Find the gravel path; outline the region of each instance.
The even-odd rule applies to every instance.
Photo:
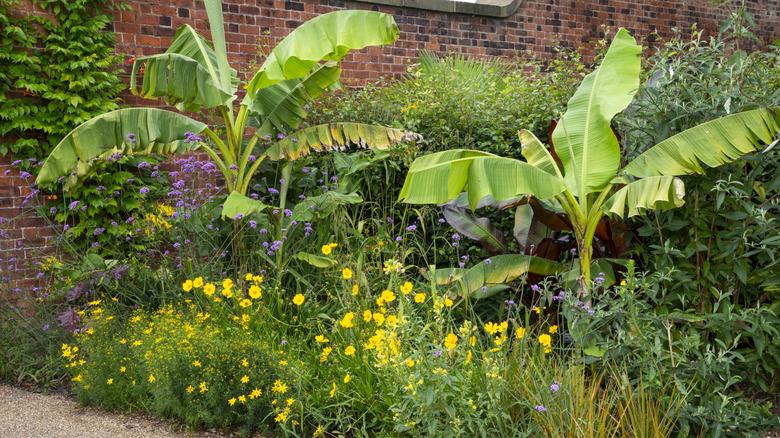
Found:
[[[187,431],[182,426],[157,419],[152,419],[139,416],[112,413],[82,406],[76,402],[61,395],[47,395],[35,393],[12,387],[0,385],[0,437],[7,438],[98,438],[117,437],[121,438],[160,437],[219,437],[220,435]]]

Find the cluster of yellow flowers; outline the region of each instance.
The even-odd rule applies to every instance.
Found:
[[[221,288],[220,296],[216,296],[217,286],[214,282],[208,282],[201,276],[185,280],[182,284],[182,290],[186,292],[190,292],[194,290],[202,290],[203,295],[215,302],[221,302],[225,299],[236,299],[241,309],[253,306],[253,300],[261,300],[263,292],[262,285],[264,280],[263,276],[250,273],[246,273],[244,279],[245,282],[248,287],[246,291],[236,290],[234,281],[230,278],[225,278],[221,283]]]

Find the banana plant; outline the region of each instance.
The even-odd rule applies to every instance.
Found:
[[[116,154],[185,153],[199,148],[207,154],[223,174],[229,209],[234,215],[244,215],[264,209],[262,204],[246,196],[252,178],[264,160],[294,160],[313,151],[340,150],[350,145],[383,149],[413,137],[405,131],[380,126],[354,123],[331,123],[299,129],[307,114],[305,105],[339,84],[340,62],[351,50],[370,46],[392,44],[400,34],[392,16],[372,11],[339,11],[321,15],[304,23],[284,38],[269,54],[260,68],[245,85],[246,92],[239,106],[234,104],[239,97],[237,92],[240,82],[236,71],[228,65],[221,0],[205,0],[213,45],[188,25],[179,28],[170,47],[163,53],[135,58],[130,79],[130,92],[148,98],[160,98],[182,112],[208,112],[220,116],[224,123],[224,130],[213,130],[207,124],[180,113],[157,108],[125,108],[98,116],[75,128],[53,150],[44,163],[37,178],[38,185],[44,188],[63,181],[65,191],[78,185],[95,161]]]
[[[678,176],[704,172],[704,166],[714,167],[731,161],[775,142],[780,134],[780,114],[774,110],[762,108],[733,114],[707,122],[672,136],[648,149],[622,168],[618,139],[611,127],[611,120],[630,104],[639,86],[641,48],[625,29],[619,29],[599,67],[587,75],[569,102],[552,135],[555,157],[532,133],[524,130],[520,132],[524,162],[474,150],[450,150],[420,157],[411,165],[399,197],[404,202],[418,204],[443,204],[466,192],[470,207],[474,210],[484,198],[499,202],[524,197],[533,197],[556,206],[564,212],[571,224],[579,255],[578,293],[582,298],[590,294],[593,241],[598,224],[605,215],[634,216],[649,210],[676,208],[684,203],[684,183]]]

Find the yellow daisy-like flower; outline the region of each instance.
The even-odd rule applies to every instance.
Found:
[[[315,438],[324,436],[324,432],[325,430],[323,426],[322,425],[318,425],[314,432],[312,436]]]
[[[373,317],[372,312],[369,310],[365,310],[362,315],[364,322],[371,322]]]
[[[544,353],[548,353],[552,351],[551,345],[552,339],[550,335],[548,334],[541,334],[538,338],[538,343],[544,347]]]
[[[113,384],[113,380],[115,379],[111,378],[108,378],[110,379],[107,379],[106,383],[107,385],[111,385]]]
[[[196,360],[192,362],[192,365],[195,367],[201,367],[202,365],[200,361]]]
[[[353,323],[354,313],[352,312],[347,312],[339,323],[341,327],[346,328],[351,328],[353,327]]]
[[[236,398],[232,398],[228,400],[228,404],[231,406],[235,405],[236,401]]]
[[[148,378],[148,382],[151,383],[152,383],[156,382],[156,377],[152,374],[150,374]]]
[[[453,306],[454,304],[453,300],[448,297],[444,299],[444,305],[449,308]]]
[[[194,392],[195,388],[191,385],[189,385],[186,389],[186,391],[188,394],[192,394]]]
[[[315,337],[315,341],[318,343],[325,343],[329,342],[329,339],[323,335],[318,335]]]
[[[212,296],[215,292],[216,290],[216,286],[212,283],[206,283],[203,287],[203,293],[208,296]]]
[[[383,290],[380,297],[385,303],[389,303],[395,300],[396,296],[395,295],[391,290],[386,289],[384,290]]]
[[[292,301],[296,306],[300,306],[304,303],[305,299],[304,295],[299,293],[294,296]]]
[[[201,381],[199,385],[199,391],[200,393],[204,393],[208,392],[208,389],[205,381]]]
[[[452,350],[456,348],[458,341],[458,337],[454,333],[450,333],[445,337],[444,341],[444,345],[447,350]]]
[[[489,334],[492,335],[498,333],[500,329],[499,325],[492,322],[487,322],[484,326],[485,331]]]
[[[525,334],[526,331],[524,327],[517,327],[515,330],[515,339],[519,340],[524,338]]]
[[[413,286],[412,282],[406,281],[401,285],[400,290],[404,295],[407,295],[412,292]]]
[[[273,384],[271,391],[278,394],[284,394],[288,391],[288,387],[287,386],[284,382],[280,380],[276,380]]]
[[[336,393],[337,387],[335,382],[333,382],[332,385],[332,387],[329,393],[330,398],[332,398],[334,397]]]
[[[262,390],[258,388],[256,388],[249,394],[249,398],[252,399],[254,399],[261,396],[262,394]]]
[[[321,252],[325,255],[329,255],[333,252],[331,251],[339,245],[335,243],[328,243],[330,244],[323,245],[321,248]]]
[[[552,334],[556,334],[558,331],[558,325],[553,325],[549,327],[548,332],[548,333]]]
[[[346,267],[342,270],[342,278],[347,280],[352,278],[353,276],[353,272],[350,268]]]
[[[204,279],[201,277],[196,277],[193,281],[193,287],[195,288],[199,288],[203,287],[204,283]]]
[[[413,359],[409,358],[408,360],[407,358],[405,362],[404,362],[407,367],[410,368],[414,366],[415,365],[415,361]]]
[[[223,288],[228,289],[232,288],[234,284],[233,280],[229,278],[227,278],[223,280],[222,285]]]
[[[323,363],[327,361],[331,352],[332,352],[333,348],[329,346],[324,348],[323,349],[320,356],[320,362]]]
[[[241,365],[248,368],[249,366],[249,361],[245,358],[244,357],[241,361]]]
[[[253,277],[253,274],[251,273],[246,273],[244,279],[245,277],[245,281],[251,281]]]
[[[386,321],[387,325],[392,327],[397,326],[398,322],[398,319],[396,315],[389,315],[386,317]]]
[[[381,326],[385,321],[385,316],[382,314],[378,312],[377,312],[373,314],[373,319],[375,323],[377,326]]]
[[[350,345],[345,348],[344,353],[347,356],[354,356],[354,355],[356,351],[355,347],[351,345]]]
[[[182,285],[182,289],[186,292],[190,292],[193,288],[193,281],[189,279],[185,281],[184,281]]]
[[[251,300],[245,298],[239,301],[239,303],[240,307],[245,308],[251,306],[252,304]]]
[[[121,367],[120,367],[119,371],[121,372],[119,373],[124,373],[126,372],[126,368],[127,367],[123,366]]]
[[[350,374],[346,374],[343,379],[343,383],[346,384],[350,382],[351,380],[351,376]]]
[[[224,288],[221,292],[222,295],[226,298],[232,298],[234,294],[233,294],[232,290],[228,288]]]
[[[259,286],[255,285],[253,285],[248,289],[248,293],[249,297],[256,300],[262,297],[262,290]]]
[[[353,296],[357,296],[359,292],[359,285],[357,284],[353,284],[351,290],[351,292]]]
[[[415,293],[414,299],[415,303],[421,303],[425,302],[426,298],[426,294],[422,293],[417,293],[416,295]]]
[[[243,375],[240,380],[242,384],[247,384],[249,382],[249,378],[248,375]]]
[[[238,401],[243,404],[247,403],[246,402],[246,397],[245,395],[241,395],[238,397]]]

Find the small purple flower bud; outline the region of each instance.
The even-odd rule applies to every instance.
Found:
[[[538,412],[542,413],[547,411],[546,407],[542,405],[536,405],[534,409]]]

